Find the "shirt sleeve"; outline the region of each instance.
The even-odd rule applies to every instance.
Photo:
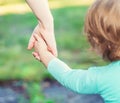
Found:
[[[48,65],[48,70],[53,77],[63,85],[68,88],[69,88],[74,91],[82,94],[96,94],[97,92],[96,79],[96,75],[92,70],[92,69],[85,70],[77,69],[78,70],[72,69],[65,64],[65,63],[60,60],[56,58],[51,61],[50,62]]]

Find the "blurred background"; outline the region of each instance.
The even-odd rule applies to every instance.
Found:
[[[61,87],[52,77],[47,71],[44,66],[34,59],[30,51],[26,50],[29,39],[34,28],[37,24],[37,20],[24,0],[0,0],[0,103],[65,103],[61,100],[66,97],[62,97],[56,94],[62,93],[60,94],[66,94],[63,92],[56,92],[62,90],[57,89],[53,90],[48,88],[55,88],[56,86]],[[84,32],[84,21],[87,10],[89,6],[93,1],[93,0],[56,0],[49,0],[50,8],[54,18],[55,28],[55,35],[58,49],[59,53],[59,58],[68,64],[72,68],[88,69],[91,66],[98,65],[102,65],[107,64],[102,59],[90,50],[90,46],[85,37]],[[53,92],[52,96],[53,94],[58,96],[54,98],[49,96],[49,92]],[[66,91],[66,93],[70,92],[71,91]],[[65,102],[66,103],[72,103],[72,102]],[[79,103],[77,102],[73,102],[74,103]],[[68,99],[71,97],[67,97]]]

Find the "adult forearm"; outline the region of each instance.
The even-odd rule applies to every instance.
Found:
[[[48,1],[49,0],[26,0],[27,3],[32,10],[35,15],[37,18],[40,24],[46,29],[51,32],[54,32],[53,17],[49,8]]]

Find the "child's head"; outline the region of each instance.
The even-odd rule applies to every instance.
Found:
[[[96,0],[95,2],[90,8],[86,17],[85,26],[85,31],[89,41],[95,51],[97,50],[103,57],[103,58],[108,60],[111,61],[120,60],[120,0]]]

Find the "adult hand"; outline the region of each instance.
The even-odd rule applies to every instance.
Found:
[[[46,30],[43,25],[39,23],[35,28],[30,38],[28,45],[28,49],[31,50],[34,46],[34,44],[36,40],[34,37],[34,35],[38,35],[41,36],[46,43],[47,44],[47,48],[53,55],[57,57],[57,50],[55,38],[54,33],[49,31],[50,30]],[[37,57],[37,53],[35,52],[34,53]]]

